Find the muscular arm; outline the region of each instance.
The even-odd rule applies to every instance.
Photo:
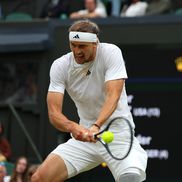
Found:
[[[48,115],[51,123],[53,124],[53,126],[61,131],[66,132],[71,132],[72,126],[73,128],[74,123],[66,118],[66,116],[62,114],[63,95],[63,94],[53,92],[49,92],[47,96]]]
[[[96,122],[94,122],[100,126],[102,126],[105,122],[112,114],[115,110],[117,106],[119,100],[123,87],[124,83],[124,79],[119,79],[117,80],[107,81],[105,85],[105,89],[106,95],[105,102],[102,108],[98,118]]]
[[[65,132],[71,132],[75,139],[83,141],[87,141],[91,139],[87,139],[84,137],[85,133],[89,131],[90,130],[86,129],[82,126],[73,121],[69,120],[62,112],[63,99],[64,95],[60,93],[52,92],[48,92],[47,96],[47,100],[48,112],[49,119],[53,126],[59,130]]]

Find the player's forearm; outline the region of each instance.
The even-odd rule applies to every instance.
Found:
[[[106,98],[105,102],[102,108],[98,118],[97,117],[97,121],[95,123],[99,126],[101,127],[112,114],[115,110],[117,106],[118,102],[118,97],[114,95],[108,98]]]
[[[97,117],[97,121],[94,123],[100,126],[102,126],[109,118],[115,110],[117,108],[118,102],[119,101],[123,86],[124,82],[124,80],[115,80],[113,81],[108,81],[106,84],[106,94],[105,103],[104,103],[98,118]]]
[[[61,113],[50,113],[49,111],[49,119],[53,126],[57,128],[59,130],[63,132],[70,132],[71,134],[73,127],[74,129],[74,126],[76,123],[70,120],[65,116]]]

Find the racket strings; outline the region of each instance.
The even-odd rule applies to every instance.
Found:
[[[108,129],[112,132],[114,133],[114,140],[110,143],[106,144],[108,149],[108,151],[113,158],[119,159],[121,160],[125,158],[129,153],[131,149],[133,141],[133,129],[130,124],[129,121],[124,120],[120,121],[122,120],[119,121],[122,122],[122,125],[118,125],[118,120],[115,121],[117,122],[112,122],[112,123]]]

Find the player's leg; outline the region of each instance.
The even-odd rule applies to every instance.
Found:
[[[38,169],[32,178],[32,182],[63,182],[63,181],[72,177],[82,172],[86,171],[95,167],[104,161],[100,158],[100,157],[98,153],[97,145],[93,143],[83,142],[78,141],[74,139],[71,139],[66,142],[67,143],[61,144],[54,150],[51,153],[43,163]]]
[[[63,160],[61,157],[55,154],[50,154],[46,159],[40,166],[36,171],[32,177],[31,180],[33,182],[62,182],[66,180],[68,175],[67,169],[65,164]]]
[[[136,180],[136,182],[139,182],[144,181],[146,177],[145,168],[146,170],[147,159],[147,155],[146,153],[134,139],[134,143],[131,151],[127,158],[121,161],[120,160],[116,160],[111,157],[105,149],[105,154],[103,149],[103,155],[102,155],[104,160],[107,164],[114,177],[117,182],[135,182],[134,180]],[[115,150],[117,154],[117,147],[118,143],[115,144],[117,145],[113,145],[113,150]],[[125,179],[123,179],[123,176],[121,176],[125,174],[131,174],[126,176],[125,175]],[[135,175],[130,175],[132,174],[137,174]]]
[[[139,174],[133,173],[126,173],[122,175],[121,175],[118,182],[141,182],[141,176]]]

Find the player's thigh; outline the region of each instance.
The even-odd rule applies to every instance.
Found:
[[[70,178],[80,173],[91,169],[99,165],[103,161],[98,152],[99,149],[95,143],[83,142],[73,139],[69,139],[66,143],[60,144],[56,149],[51,152],[58,155],[65,161],[68,173],[68,178]]]
[[[136,173],[140,175],[142,180],[144,180],[146,176],[145,172],[147,163],[147,155],[143,148],[140,145],[138,141],[134,137],[133,145],[131,150],[128,156],[123,160],[116,160],[114,159],[105,151],[102,156],[107,164],[113,175],[116,180],[117,181],[121,175],[125,174],[126,173]],[[113,150],[115,150],[117,154],[119,148],[117,147],[118,143],[117,145],[113,147]],[[126,144],[125,146],[127,147]]]
[[[46,159],[40,166],[35,173],[32,178],[32,182],[61,182],[67,179],[68,174],[66,166],[62,158],[59,156],[55,154],[49,154],[49,155]]]

